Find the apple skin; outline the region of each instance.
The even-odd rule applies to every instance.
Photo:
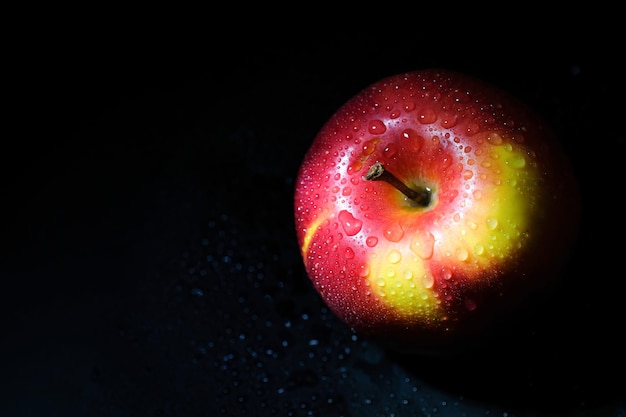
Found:
[[[576,239],[579,220],[579,197],[573,170],[567,157],[548,125],[524,104],[499,88],[470,76],[446,69],[429,69],[390,76],[367,87],[344,104],[322,127],[304,158],[296,180],[294,201],[296,234],[307,274],[316,290],[334,314],[356,332],[367,335],[400,350],[448,349],[479,337],[518,308],[536,292],[549,287],[560,277]],[[424,188],[431,192],[428,206],[420,207],[390,184],[364,179],[369,168],[378,161],[411,189]]]

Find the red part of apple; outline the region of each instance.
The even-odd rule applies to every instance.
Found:
[[[552,284],[561,271],[574,243],[578,227],[579,201],[572,167],[549,127],[531,110],[505,92],[478,79],[449,70],[431,69],[392,76],[372,84],[345,103],[320,130],[302,162],[295,187],[295,212],[296,234],[308,276],[327,306],[354,331],[376,337],[402,349],[448,347],[484,332],[489,326],[523,302],[529,294]]]

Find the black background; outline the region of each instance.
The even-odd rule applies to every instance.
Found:
[[[235,19],[223,28],[187,32],[162,22],[145,29],[130,21],[124,28],[108,23],[93,27],[88,19],[80,27],[55,25],[32,36],[27,29],[14,35],[25,44],[11,46],[11,57],[5,60],[8,115],[2,143],[2,204],[5,210],[0,255],[2,318],[0,416],[189,416],[264,415],[290,416],[459,416],[624,415],[623,269],[619,269],[624,255],[623,164],[625,145],[622,67],[617,36],[608,28],[581,33],[585,20],[557,30],[547,21],[545,33],[537,33],[538,22],[461,26],[398,32],[373,26],[358,30],[344,23],[333,33],[323,22],[307,27],[250,26]],[[571,264],[559,288],[537,304],[535,312],[495,337],[493,344],[459,357],[404,357],[381,349],[373,342],[352,333],[327,310],[305,276],[294,234],[292,198],[295,176],[301,160],[317,131],[338,107],[363,88],[387,75],[428,67],[447,67],[478,76],[515,94],[547,118],[561,138],[578,175],[583,197],[583,225]],[[502,37],[510,27],[533,29],[534,36]]]

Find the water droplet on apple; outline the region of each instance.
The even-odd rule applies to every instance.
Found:
[[[384,287],[385,285],[386,284],[384,279],[380,278],[377,281],[377,285],[380,287]]]
[[[413,273],[412,271],[407,269],[407,270],[404,271],[403,276],[406,280],[411,280],[413,277]]]
[[[441,126],[444,128],[451,128],[457,125],[458,117],[456,114],[446,114],[442,117],[441,122]]]
[[[432,109],[428,108],[422,108],[418,114],[418,121],[423,124],[430,124],[434,123],[437,119],[437,114]]]
[[[378,120],[372,120],[368,126],[368,130],[370,134],[378,135],[382,134],[386,131],[386,127],[383,121],[376,119]]]
[[[404,236],[404,232],[401,227],[398,223],[394,223],[390,225],[389,225],[385,231],[384,232],[384,237],[388,240],[392,242],[399,242],[402,238]]]
[[[469,170],[465,170],[463,173],[463,178],[466,180],[468,180],[472,178],[473,176],[473,171]]]
[[[384,151],[384,155],[389,158],[390,158],[395,155],[397,151],[397,147],[396,146],[394,143],[390,143],[385,147]]]
[[[481,255],[484,253],[484,246],[480,244],[476,244],[473,250],[475,254],[480,256]]]
[[[348,196],[350,195],[352,190],[351,189],[350,187],[345,187],[342,191],[342,195],[344,196]]]
[[[475,301],[469,298],[467,298],[466,300],[465,298],[464,304],[465,308],[469,311],[474,311],[477,307],[477,305]]]
[[[374,139],[367,141],[363,144],[362,151],[364,155],[371,155],[375,150],[377,141],[379,141],[375,139]]]
[[[468,260],[469,256],[469,254],[467,250],[463,248],[457,248],[455,252],[456,256],[459,261],[464,261]]]
[[[488,135],[487,140],[490,143],[494,145],[501,145],[503,141],[502,137],[497,133],[496,133],[493,132]]]
[[[349,247],[345,249],[344,255],[347,259],[351,259],[354,258],[355,255],[353,250]]]
[[[442,277],[446,280],[450,280],[452,277],[452,271],[451,271],[445,267],[441,269],[442,275]]]
[[[428,272],[426,272],[422,277],[422,283],[424,288],[428,289],[433,287],[434,283],[434,278],[432,274]]]
[[[367,277],[369,274],[369,266],[366,264],[364,264],[359,267],[359,273],[358,271],[359,276],[363,277]]]
[[[480,190],[474,190],[472,194],[475,200],[480,200],[482,197],[482,191]]]
[[[394,249],[393,249],[388,253],[387,258],[387,259],[389,262],[394,264],[399,262],[400,261],[402,257],[401,253],[398,250]]]
[[[378,238],[374,236],[369,236],[366,240],[366,244],[368,247],[372,247],[376,246],[378,242]]]
[[[345,210],[341,210],[338,215],[338,219],[342,226],[344,231],[345,231],[346,235],[351,236],[356,235],[361,230],[363,222],[361,220],[357,219],[349,212]]]
[[[521,155],[514,155],[513,157],[509,158],[506,162],[507,165],[515,169],[522,169],[526,166],[526,162],[525,158]]]
[[[498,225],[498,221],[496,218],[490,217],[486,219],[486,222],[487,228],[490,230],[494,230]]]
[[[357,161],[352,164],[348,166],[347,171],[348,175],[352,175],[362,169],[362,163],[359,161]]]
[[[412,236],[410,247],[412,251],[422,259],[429,259],[433,256],[434,248],[434,244],[435,240],[433,234],[428,231],[425,231],[416,233]]]

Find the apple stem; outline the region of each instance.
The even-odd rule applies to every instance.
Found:
[[[383,167],[381,163],[377,162],[371,166],[363,179],[373,181],[383,181],[388,183],[393,186],[407,197],[419,205],[425,207],[430,203],[431,191],[427,188],[416,190],[410,188],[389,171]]]

